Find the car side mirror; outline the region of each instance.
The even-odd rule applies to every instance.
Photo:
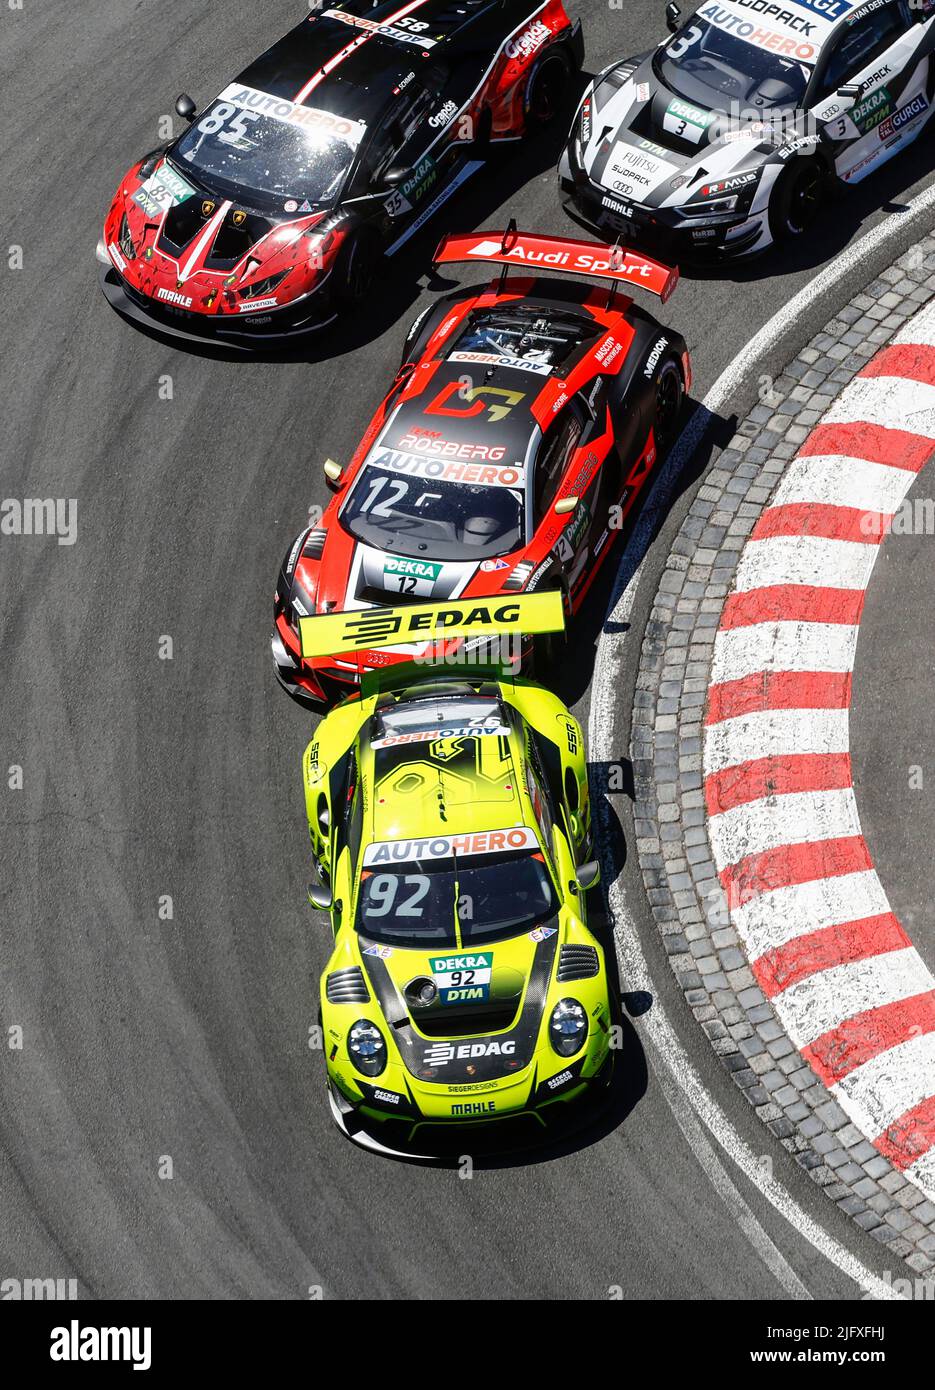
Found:
[[[835,94],[839,99],[846,100],[850,100],[855,102],[860,98],[863,89],[862,84],[857,83],[843,85]]]
[[[384,186],[390,188],[395,188],[404,183],[412,176],[412,170],[410,166],[394,165],[389,168],[383,177]]]
[[[191,125],[197,113],[197,108],[195,103],[189,95],[184,93],[178,96],[175,106],[177,115]]]
[[[597,860],[585,862],[576,869],[576,882],[583,891],[587,891],[594,887],[600,880],[600,865]]]
[[[340,464],[336,461],[328,458],[323,467],[324,476],[327,483],[332,489],[338,489],[342,484],[344,471]]]
[[[307,887],[307,895],[309,903],[314,907],[321,910],[329,910],[333,903],[333,895],[331,889],[319,884],[309,883]]]
[[[665,11],[665,16],[668,29],[673,33],[678,30],[681,17],[681,10],[678,4],[674,3],[667,3]]]
[[[564,515],[575,510],[580,499],[576,496],[561,498],[554,503],[554,512],[558,515]]]

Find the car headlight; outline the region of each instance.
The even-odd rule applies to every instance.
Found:
[[[242,299],[249,301],[256,299],[268,297],[290,272],[293,267],[290,268],[259,282],[247,286],[240,291]]]
[[[553,1010],[550,1021],[549,1036],[553,1049],[561,1056],[570,1057],[580,1050],[586,1040],[588,1029],[588,1020],[584,1008],[575,1000],[566,998],[560,1001]]]
[[[118,241],[121,252],[127,261],[136,259],[137,251],[130,232],[128,217],[126,213],[122,217],[119,234]]]
[[[348,1035],[347,1045],[349,1054],[356,1069],[364,1075],[372,1077],[380,1075],[386,1067],[387,1053],[386,1044],[378,1028],[370,1020],[360,1019],[352,1026]]]
[[[684,216],[695,219],[703,219],[714,218],[734,212],[738,206],[739,196],[735,194],[684,206],[681,210]]]

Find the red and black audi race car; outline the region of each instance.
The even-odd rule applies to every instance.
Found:
[[[128,318],[178,337],[275,346],[323,324],[367,293],[381,257],[395,253],[482,164],[495,144],[517,140],[558,113],[568,81],[580,66],[583,48],[579,22],[571,23],[560,0],[339,0],[309,16],[229,84],[199,117],[191,97],[179,97],[176,110],[190,125],[179,139],[134,163],[117,190],[98,248],[104,294]]]
[[[444,296],[410,328],[399,373],[347,467],[328,461],[325,474],[337,494],[318,525],[304,531],[288,551],[277,582],[272,648],[278,679],[300,701],[321,705],[351,692],[364,672],[419,658],[446,659],[445,646],[400,648],[305,660],[301,652],[299,617],[412,602],[464,600],[556,587],[564,594],[567,613],[576,613],[628,512],[675,435],[691,374],[685,341],[617,291],[620,284],[637,285],[668,299],[679,272],[618,247],[518,233],[510,230],[446,237],[436,252],[436,263],[485,261],[503,265],[499,280]],[[568,275],[596,277],[603,287],[575,285]],[[554,660],[555,651],[530,652],[521,655]]]

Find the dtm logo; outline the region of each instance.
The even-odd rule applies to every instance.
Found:
[[[515,1041],[509,1040],[502,1042],[495,1040],[488,1043],[467,1043],[455,1045],[444,1043],[438,1043],[425,1050],[423,1057],[423,1066],[436,1067],[446,1065],[454,1060],[473,1060],[491,1056],[512,1056],[515,1052]]]

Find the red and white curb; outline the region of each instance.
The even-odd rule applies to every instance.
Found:
[[[851,680],[864,596],[889,522],[935,448],[935,303],[914,317],[843,391],[793,459],[744,549],[716,638],[705,722],[703,761],[709,837],[720,882],[758,984],[797,1048],[855,1125],[890,1161],[930,1197],[935,1198],[935,981],[890,908],[863,837],[852,782],[849,743]]]

